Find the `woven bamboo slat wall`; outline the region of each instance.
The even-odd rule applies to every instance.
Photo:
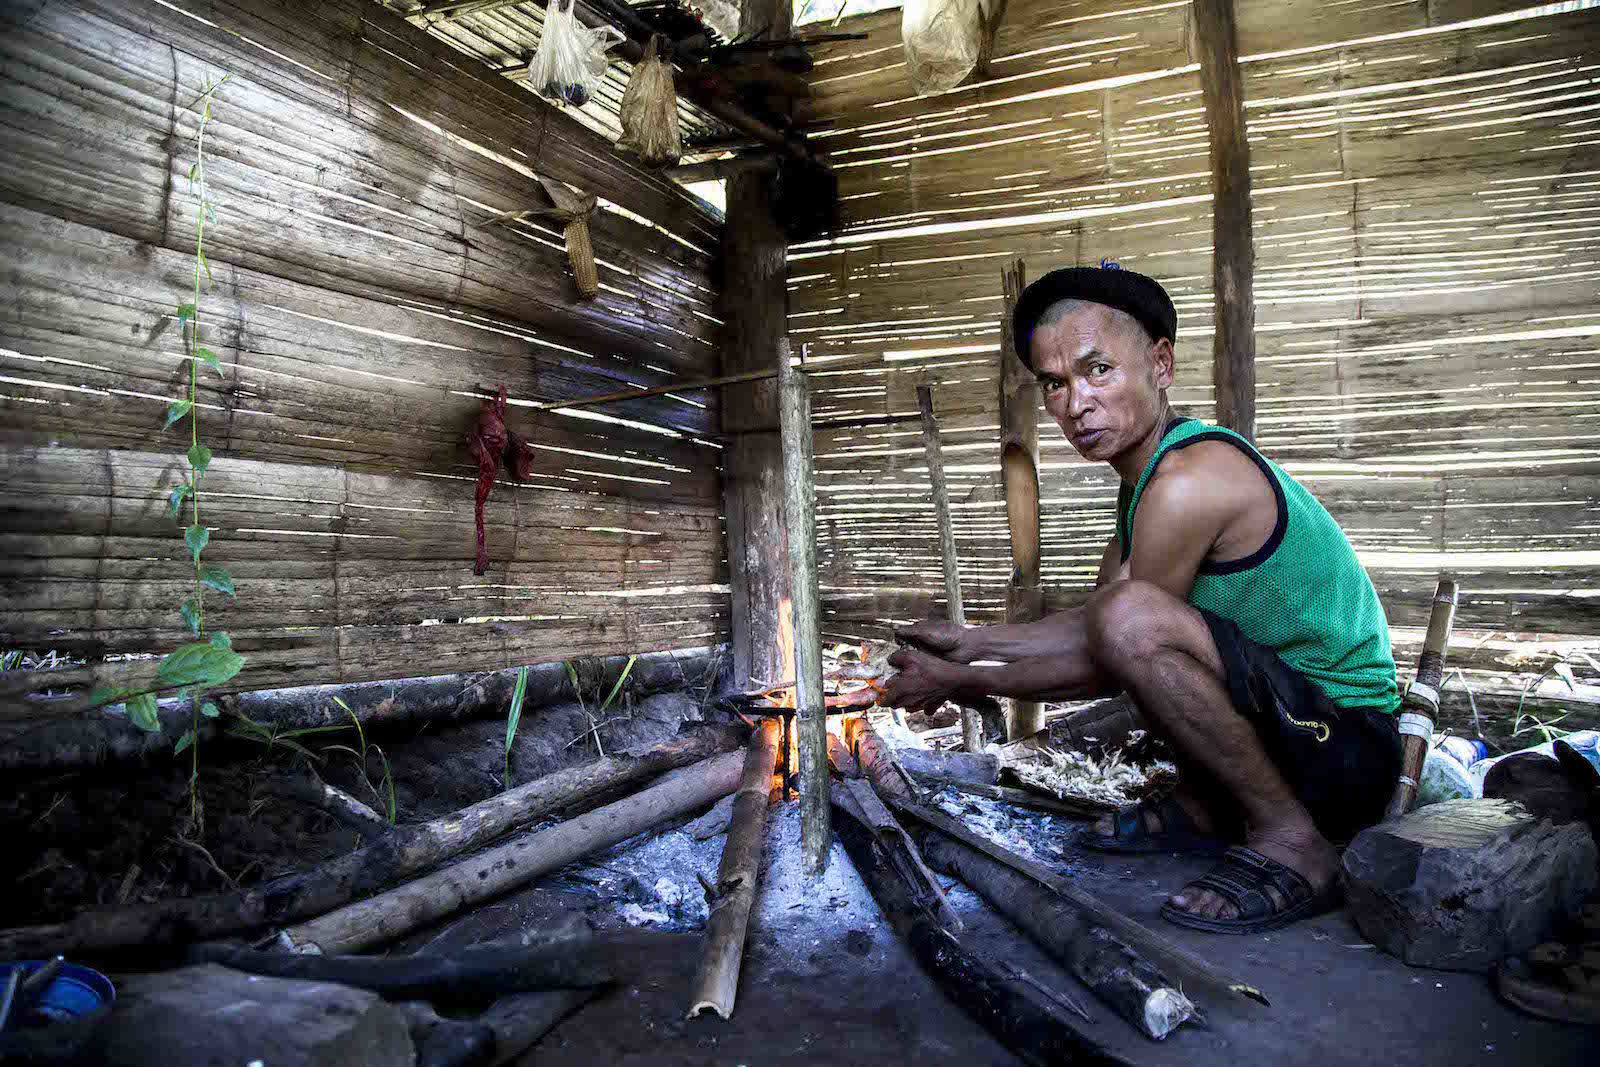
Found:
[[[1595,575],[1600,563],[1600,259],[1600,15],[1594,4],[1238,2],[1254,187],[1260,446],[1315,492],[1341,521],[1383,595],[1394,626],[1420,622],[1438,570],[1451,569],[1464,583],[1461,625],[1600,634]],[[1211,272],[1208,147],[1186,2],[1013,0],[1000,35],[991,81],[917,99],[904,78],[897,11],[848,21],[869,39],[821,48],[808,113],[840,173],[847,229],[836,239],[791,248],[791,337],[814,361],[847,360],[837,372],[817,370],[816,417],[915,413],[914,383],[931,375],[943,424],[967,609],[978,620],[998,618],[1011,563],[998,467],[996,382],[1002,263],[1021,254],[1030,273],[1109,258],[1165,281],[1180,308],[1178,408],[1210,418]],[[937,542],[916,426],[818,431],[819,533],[830,631],[851,637],[930,612],[941,602]],[[1051,602],[1064,605],[1087,593],[1113,522],[1114,474],[1084,464],[1041,414],[1044,576]]]
[[[728,614],[718,472],[720,452],[705,394],[658,396],[592,410],[530,410],[530,405],[716,372],[715,265],[721,223],[681,189],[617,156],[605,139],[376,4],[361,0],[141,0],[105,4],[79,0],[0,15],[0,241],[6,263],[0,333],[1,645],[87,660],[69,670],[0,674],[0,700],[15,712],[24,693],[82,682],[140,680],[183,634],[176,609],[193,578],[164,497],[186,470],[177,431],[160,432],[165,405],[183,394],[189,373],[175,310],[192,280],[195,208],[186,183],[197,117],[186,109],[207,77],[230,71],[207,131],[208,180],[218,219],[208,229],[202,341],[218,353],[224,374],[199,376],[200,436],[217,454],[203,485],[210,558],[236,575],[238,601],[211,594],[206,618],[248,656],[236,689],[483,669],[574,655],[700,646],[725,640]],[[489,502],[490,573],[473,578],[473,466],[463,445],[485,395],[504,383],[513,401],[507,423],[535,448],[535,473],[520,487],[502,478]],[[602,289],[596,301],[578,303],[558,223],[487,224],[491,215],[548,205],[536,174],[602,197],[591,224]],[[71,710],[65,702],[27,705],[27,713]]]

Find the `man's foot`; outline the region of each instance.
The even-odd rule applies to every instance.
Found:
[[[1118,853],[1175,853],[1216,855],[1225,850],[1226,844],[1214,835],[1212,820],[1201,806],[1185,797],[1180,790],[1154,803],[1125,808],[1099,819],[1091,832],[1081,835],[1078,842],[1085,847],[1099,851]]]
[[[1305,830],[1275,830],[1250,835],[1249,847],[1229,849],[1219,867],[1174,895],[1162,909],[1163,916],[1180,925],[1217,932],[1250,932],[1273,929],[1327,910],[1336,899],[1337,851],[1313,827]]]

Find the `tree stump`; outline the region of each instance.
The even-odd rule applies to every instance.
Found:
[[[1454,970],[1485,971],[1506,956],[1519,954],[1543,940],[1558,917],[1577,915],[1596,882],[1596,845],[1586,825],[1575,823],[1561,826],[1536,818],[1519,805],[1500,800],[1454,800],[1431,805],[1361,832],[1343,854],[1343,877],[1352,915],[1362,934],[1386,951],[1412,965]]]
[[[118,998],[99,1035],[96,1062],[112,1065],[268,1063],[274,1067],[390,1067],[415,1063],[415,1053],[403,1013],[376,994],[336,984],[254,976],[211,964],[164,973],[138,976],[119,982]]]

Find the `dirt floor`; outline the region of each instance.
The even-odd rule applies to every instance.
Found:
[[[714,877],[724,838],[695,839],[683,820],[409,938],[393,949],[442,951],[580,917],[597,928],[636,926],[683,933],[636,985],[607,992],[561,1023],[520,1061],[529,1064],[750,1064],[899,1062],[913,1055],[927,1063],[1006,1064],[1018,1061],[940,992],[904,950],[837,843],[822,881],[807,880],[799,869],[797,804],[789,800],[769,816],[763,877],[733,1019],[683,1018],[707,907],[695,874]],[[1483,976],[1413,970],[1367,945],[1344,914],[1326,916],[1278,933],[1232,938],[1184,932],[1156,915],[1164,898],[1204,865],[1171,857],[1104,857],[1075,847],[1080,824],[947,793],[940,801],[977,831],[1043,862],[1268,993],[1272,1007],[1234,1006],[1202,1000],[1211,1028],[1184,1028],[1160,1045],[1138,1035],[961,885],[949,882],[950,897],[978,947],[1007,957],[1043,983],[1074,991],[1095,1017],[1084,1029],[1116,1053],[1140,1064],[1524,1063],[1546,1065],[1593,1062],[1594,1032],[1541,1022],[1500,1004]],[[86,779],[37,779],[0,797],[0,826],[17,874],[0,882],[0,902],[12,922],[45,922],[87,907],[214,890],[295,869],[352,847],[355,834],[322,812],[272,794],[271,783],[295,770],[296,752],[240,744],[203,753],[199,788],[206,812],[203,852],[178,840],[188,808],[187,766],[144,767]],[[366,740],[384,746],[400,819],[436,817],[502,789],[504,722],[491,719]],[[515,783],[594,756],[590,719],[574,704],[533,710],[519,733],[510,775]],[[669,736],[701,710],[695,695],[679,693],[649,696],[599,731],[606,752],[644,746]],[[363,770],[354,756],[334,750],[317,766],[328,781],[383,807],[383,760],[370,750]],[[317,740],[360,747],[353,735]]]
[[[1367,944],[1344,913],[1331,914],[1282,932],[1244,937],[1218,937],[1178,930],[1158,918],[1161,901],[1204,864],[1170,857],[1108,858],[1074,847],[1081,824],[946,795],[946,809],[963,814],[974,828],[1049,865],[1268,993],[1272,1007],[1204,1002],[1211,1029],[1183,1028],[1161,1044],[1137,1034],[1044,956],[1028,947],[1013,962],[1043,982],[1075,991],[1095,1018],[1084,1029],[1113,1051],[1139,1064],[1453,1064],[1490,1062],[1550,1065],[1593,1063],[1594,1032],[1531,1019],[1498,1002],[1484,976],[1411,969]],[[734,1017],[684,1019],[696,953],[689,946],[636,987],[606,994],[570,1016],[519,1062],[526,1064],[774,1064],[823,1062],[880,1066],[913,1055],[923,1063],[1010,1064],[1018,1060],[944,997],[899,943],[837,843],[821,884],[808,882],[799,871],[797,803],[774,808],[767,830],[765,870]],[[628,924],[675,930],[694,930],[706,914],[692,872],[714,873],[722,838],[697,843],[680,829],[632,843],[413,940],[412,946],[439,949],[495,937],[576,911],[600,927]],[[969,891],[945,879],[976,944],[991,951],[1018,943],[1019,933]]]

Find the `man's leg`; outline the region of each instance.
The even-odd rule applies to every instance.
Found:
[[[1329,884],[1337,871],[1337,853],[1316,828],[1311,816],[1267,755],[1252,725],[1235,709],[1228,694],[1221,658],[1204,618],[1192,607],[1148,582],[1124,581],[1101,591],[1090,601],[1088,615],[1089,650],[1101,669],[1117,678],[1185,762],[1200,766],[1237,802],[1246,822],[1246,845],[1301,874],[1317,891]],[[1172,898],[1173,907],[1206,918],[1235,918],[1236,908],[1211,892],[1186,889]]]

